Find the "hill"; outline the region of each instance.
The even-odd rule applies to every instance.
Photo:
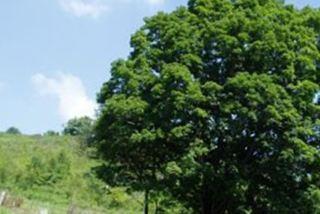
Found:
[[[0,209],[0,213],[37,213],[42,209],[47,210],[51,213],[137,213],[142,210],[142,201],[139,193],[135,193],[128,195],[122,188],[110,188],[97,178],[91,169],[100,163],[96,160],[90,158],[91,149],[83,148],[79,140],[75,137],[61,136],[31,136],[0,134],[0,191],[6,193],[7,197],[7,202]]]

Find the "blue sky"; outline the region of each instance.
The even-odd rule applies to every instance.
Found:
[[[0,130],[4,130],[10,126],[16,126],[26,134],[41,133],[47,130],[61,130],[62,124],[72,117],[87,114],[92,115],[96,106],[95,101],[96,94],[99,90],[102,83],[109,78],[110,63],[116,59],[127,56],[130,50],[129,43],[130,35],[143,24],[143,17],[149,16],[160,10],[171,11],[179,5],[185,5],[188,0],[30,0],[26,1],[16,0],[2,1],[0,9],[0,96],[2,101],[0,108]],[[320,7],[320,1],[310,0],[292,0],[298,7],[307,4]]]

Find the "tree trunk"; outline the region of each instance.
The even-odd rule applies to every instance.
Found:
[[[212,201],[208,200],[205,200],[205,198],[202,202],[202,214],[212,214],[212,207],[213,209],[212,205]]]
[[[157,200],[156,199],[155,206],[155,212],[153,213],[158,214],[159,210],[159,204]]]
[[[146,190],[145,192],[144,207],[144,214],[148,214],[149,212],[149,190]]]
[[[202,205],[202,209],[201,213],[204,214],[212,214],[213,204],[212,197],[210,193],[210,191],[208,191],[208,189],[206,185],[205,185],[201,188],[203,188],[201,200]]]

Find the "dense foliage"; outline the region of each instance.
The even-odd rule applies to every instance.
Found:
[[[20,135],[21,133],[19,129],[15,127],[11,127],[7,129],[6,132],[7,134]]]
[[[89,117],[85,116],[84,117],[76,118],[74,118],[68,121],[64,126],[64,128],[62,132],[63,135],[72,136],[78,137],[79,142],[80,140],[83,146],[87,146],[91,144],[93,140],[94,135],[93,130],[95,121]]]
[[[319,122],[320,107],[315,97],[319,91],[320,73],[320,12],[315,9],[307,8],[300,10],[276,0],[189,0],[188,7],[181,7],[170,13],[161,13],[145,20],[145,25],[132,36],[131,43],[133,50],[126,60],[121,59],[113,63],[111,71],[112,77],[104,85],[97,99],[101,105],[96,132],[99,151],[106,162],[103,176],[111,184],[129,186],[146,192],[169,195],[197,213],[316,213],[319,208],[320,183]]]
[[[86,116],[85,117],[77,118],[72,119],[67,122],[64,127],[63,132],[64,135],[79,136],[87,136],[91,134],[92,132],[94,122],[93,119],[90,118]]]

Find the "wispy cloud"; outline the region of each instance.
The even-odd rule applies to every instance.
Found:
[[[108,8],[106,4],[100,0],[59,0],[60,5],[62,9],[71,14],[78,17],[88,17],[97,18],[101,16],[102,14],[108,10]]]
[[[153,7],[155,6],[159,6],[164,4],[166,0],[58,0],[62,9],[66,12],[71,14],[77,17],[88,17],[97,18],[101,17],[101,16],[115,5],[118,4],[134,3],[135,4],[146,4]]]
[[[60,73],[54,77],[48,77],[43,74],[39,73],[32,76],[32,82],[40,95],[45,96],[51,95],[57,97],[59,102],[58,105],[58,109],[63,121],[66,121],[73,118],[78,117],[87,116],[94,117],[97,104],[87,96],[86,90],[80,78],[70,74],[64,73]]]
[[[152,5],[157,5],[162,4],[166,1],[164,0],[146,0],[147,2],[148,3]]]

